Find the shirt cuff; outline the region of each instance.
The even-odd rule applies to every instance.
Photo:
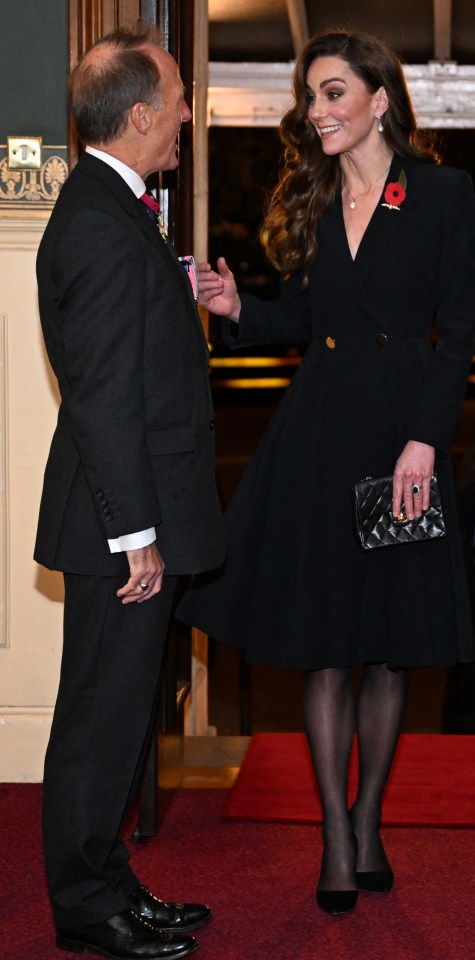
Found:
[[[155,527],[153,527],[139,532],[121,536],[117,538],[108,540],[109,549],[111,553],[115,553],[138,549],[149,545],[155,541],[156,537]]]

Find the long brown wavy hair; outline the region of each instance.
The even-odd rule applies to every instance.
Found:
[[[336,56],[347,62],[354,74],[362,80],[371,94],[384,86],[390,104],[384,115],[384,137],[390,149],[401,156],[438,162],[433,136],[418,129],[400,61],[394,52],[378,39],[369,35],[336,30],[319,34],[310,39],[299,56],[295,67],[292,90],[295,102],[280,123],[280,136],[285,148],[280,178],[267,206],[263,229],[267,254],[272,264],[286,277],[301,271],[305,273],[315,256],[317,245],[317,223],[334,200],[340,181],[339,156],[325,156],[316,129],[307,119],[308,107],[307,76],[309,68],[315,59],[326,56]]]

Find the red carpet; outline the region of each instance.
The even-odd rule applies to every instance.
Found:
[[[208,901],[214,909],[214,922],[196,934],[201,946],[195,957],[200,960],[472,960],[475,956],[474,886],[475,830],[390,828],[382,832],[396,875],[395,887],[389,895],[361,894],[356,911],[335,919],[317,909],[314,893],[320,862],[320,830],[312,826],[223,821],[220,816],[225,790],[181,790],[174,796],[158,838],[132,848],[132,864],[139,877],[163,897]],[[56,949],[43,878],[39,826],[41,788],[37,785],[4,785],[0,785],[1,870],[0,875],[0,960],[66,960],[75,956]]]
[[[387,825],[451,826],[475,826],[475,736],[406,734],[401,737],[383,804],[383,823]],[[254,735],[236,782],[224,806],[223,815],[224,819],[311,823],[321,823],[321,810],[305,736],[301,734],[270,734]],[[356,756],[353,750],[350,772],[349,803],[353,800],[356,789]]]

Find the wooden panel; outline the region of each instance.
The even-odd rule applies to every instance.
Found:
[[[74,67],[80,58],[92,44],[102,36],[120,26],[133,26],[141,15],[141,5],[140,0],[70,0],[70,67]],[[146,6],[150,6],[149,2]]]
[[[193,125],[191,121],[182,126],[179,138],[179,166],[177,170],[161,174],[157,179],[160,192],[160,200],[166,221],[169,235],[180,254],[188,255],[193,249]],[[192,106],[193,85],[194,9],[194,0],[159,0],[159,18],[163,45],[177,61],[186,91],[188,105]],[[150,184],[154,186],[152,177]]]
[[[149,0],[124,0],[70,0],[69,9],[69,62],[71,71],[86,51],[101,37],[120,26],[133,27],[141,16],[152,22],[151,14],[155,5]],[[72,169],[77,161],[79,147],[76,132],[70,123],[69,134],[69,168]]]
[[[451,39],[452,17],[452,0],[434,0],[434,59],[442,61],[451,60]]]
[[[287,0],[287,9],[292,37],[295,57],[299,55],[301,49],[307,42],[309,38],[309,34],[308,21],[305,4],[304,0]]]

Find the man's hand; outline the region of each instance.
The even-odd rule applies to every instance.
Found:
[[[164,562],[157,548],[156,542],[145,547],[125,552],[129,563],[130,575],[128,582],[117,592],[117,596],[122,598],[122,603],[127,604],[135,602],[142,603],[158,593],[161,589],[165,566]]]

